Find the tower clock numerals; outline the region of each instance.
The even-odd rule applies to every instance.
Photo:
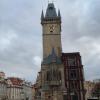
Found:
[[[52,32],[54,31],[54,25],[50,25],[49,27],[49,31]]]

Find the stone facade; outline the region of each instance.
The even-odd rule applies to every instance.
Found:
[[[22,87],[23,87],[24,99],[25,100],[33,100],[33,93],[32,84],[29,82],[24,81]]]
[[[3,79],[5,78],[5,73],[4,72],[0,72],[0,78],[4,78]]]
[[[66,87],[66,82],[65,67],[65,63],[63,59],[65,56],[64,57],[62,52],[61,35],[61,18],[60,11],[57,13],[53,3],[49,3],[47,8],[45,16],[44,15],[43,11],[42,10],[41,19],[42,28],[43,48],[43,59],[41,65],[41,70],[38,74],[35,86],[35,100],[83,100],[85,99],[84,94],[84,88],[83,84],[84,80],[83,68],[82,64],[81,66],[74,66],[76,67],[75,70],[80,71],[80,77],[78,77],[76,85],[78,82],[79,88],[77,89],[74,90],[76,91],[70,91],[72,96],[73,95],[75,94],[75,96],[74,98],[70,97],[68,97],[68,87]],[[69,80],[67,82],[70,86],[71,81]],[[78,98],[76,98],[76,93],[78,96]],[[72,81],[76,82],[73,78]],[[72,54],[72,55],[73,56],[75,53]],[[69,72],[71,70],[70,68]],[[68,68],[67,66],[66,69]],[[78,74],[79,76],[79,73]]]
[[[32,89],[32,85],[30,83],[23,80],[19,78],[14,77],[11,77],[7,78],[7,94],[8,100],[32,100],[33,99],[32,96],[33,98]]]
[[[42,32],[43,36],[43,58],[45,58],[49,56],[52,50],[52,48],[54,48],[57,55],[57,56],[61,56],[62,45],[61,44],[61,20],[60,11],[58,15],[57,16],[56,10],[54,6],[55,5],[51,3],[50,5],[49,3],[46,13],[45,17],[42,11],[41,21],[43,33]],[[51,15],[52,12],[52,17]]]
[[[90,98],[92,98],[92,91],[95,85],[95,83],[90,81],[86,81],[85,80],[84,85],[86,91],[86,95],[85,96],[86,100]]]
[[[7,84],[5,78],[5,73],[4,72],[0,72],[0,100],[6,100],[7,98]]]
[[[6,100],[7,98],[7,85],[5,80],[0,80],[0,100]]]
[[[79,52],[75,52],[73,53],[62,53],[62,58],[64,65],[64,67],[65,71],[64,69],[65,73],[65,84],[67,89],[67,93],[66,98],[68,100],[74,100],[74,99],[71,98],[76,98],[75,100],[81,100],[85,100],[85,96],[84,81],[84,74],[83,67],[80,54]]]
[[[34,93],[33,95],[33,91],[32,84],[31,83],[24,80],[20,78],[15,77],[11,77],[5,78],[5,73],[4,72],[0,72],[0,100],[34,100],[33,97]]]
[[[32,95],[33,93],[32,97],[33,99],[31,100],[35,100],[35,85],[32,85]]]
[[[63,98],[63,91],[65,91],[65,87],[64,72],[64,68],[63,64],[61,60],[61,54],[62,50],[61,39],[61,18],[59,10],[57,15],[56,10],[53,3],[49,3],[51,4],[48,4],[48,8],[47,9],[45,17],[42,11],[41,21],[43,32],[43,60],[41,64],[41,70],[37,78],[36,85],[36,92],[35,99],[40,100],[38,99],[45,100],[62,100]]]
[[[23,94],[22,82],[23,82],[20,78],[10,77],[8,78],[7,79],[7,92],[8,100],[21,100],[22,98],[22,92]]]

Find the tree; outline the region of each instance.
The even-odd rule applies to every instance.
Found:
[[[99,100],[100,100],[100,82],[98,83],[96,83],[92,91],[92,95],[93,97],[97,97],[98,99]]]

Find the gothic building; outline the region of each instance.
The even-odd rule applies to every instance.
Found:
[[[65,81],[65,85],[67,89],[67,100],[85,100],[85,96],[84,85],[84,76],[83,72],[84,74],[83,70],[83,66],[81,61],[81,57],[79,53],[80,52],[76,52],[72,53],[62,53],[62,59],[64,66]]]
[[[83,81],[84,83],[83,67],[81,62],[81,58],[79,53],[62,53],[61,34],[61,15],[59,10],[57,14],[55,7],[53,3],[49,3],[46,12],[45,16],[42,10],[41,19],[42,30],[43,46],[43,60],[41,64],[41,71],[39,72],[35,86],[35,91],[36,89],[35,96],[35,100],[85,100],[84,95],[84,88]]]

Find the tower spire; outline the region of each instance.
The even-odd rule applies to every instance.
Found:
[[[42,21],[44,18],[44,14],[42,9],[41,18]]]
[[[56,9],[54,5],[54,3],[48,3],[48,7],[47,8],[45,17],[48,18],[52,18],[57,17]]]
[[[61,14],[59,9],[58,12],[58,17],[61,17]]]

